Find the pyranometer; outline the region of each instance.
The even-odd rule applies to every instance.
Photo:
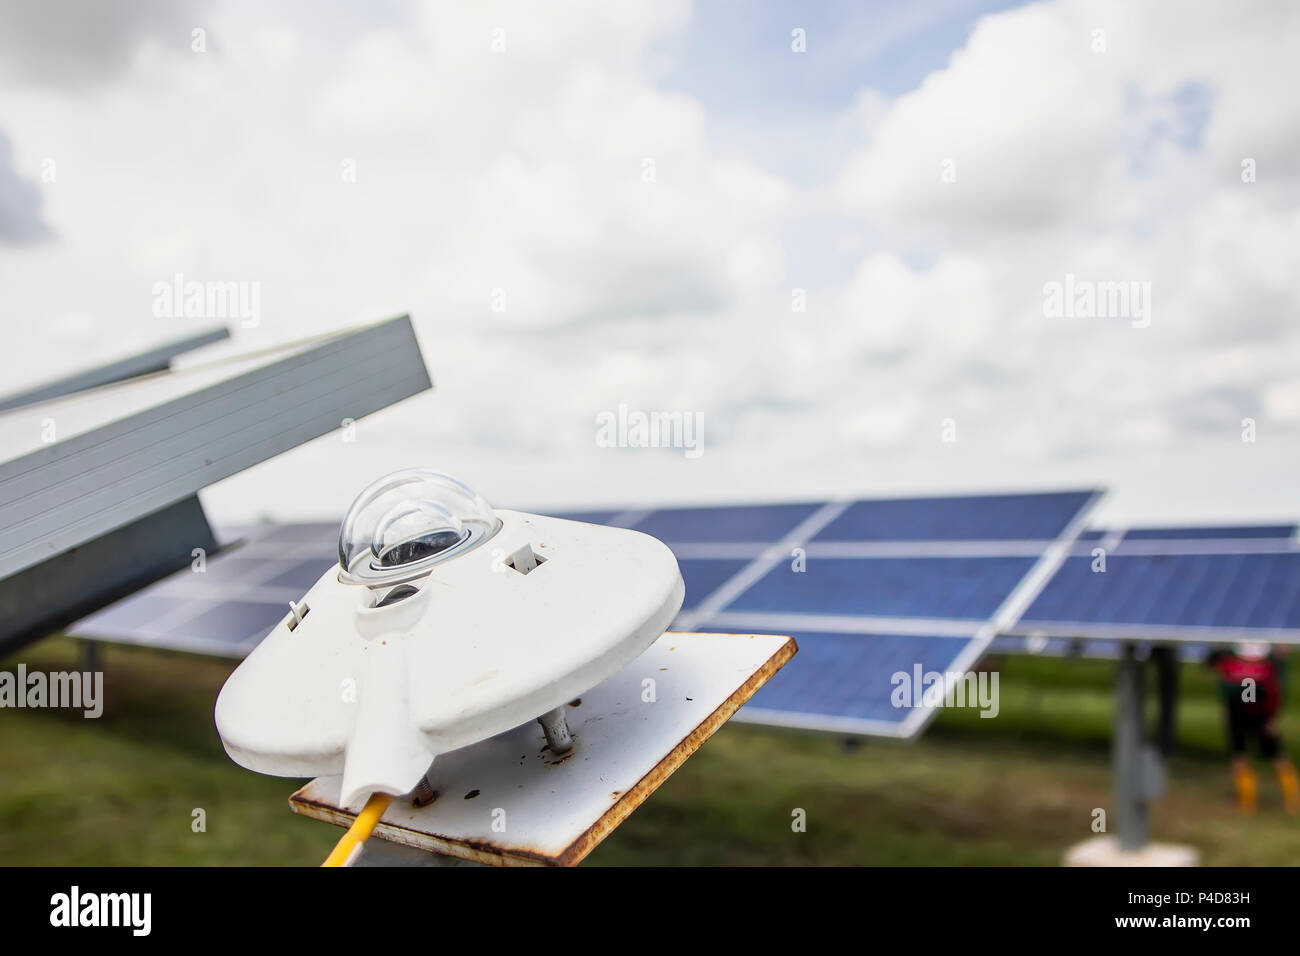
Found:
[[[216,703],[216,724],[226,750],[237,763],[257,772],[285,776],[342,775],[342,800],[352,805],[369,795],[398,795],[417,790],[436,756],[498,734],[533,719],[540,719],[550,747],[560,753],[572,746],[561,706],[621,669],[658,638],[678,612],[685,591],[676,560],[664,543],[639,532],[505,510],[496,511],[471,489],[445,475],[411,469],[387,476],[364,489],[340,526],[339,564],[325,573],[227,680]]]

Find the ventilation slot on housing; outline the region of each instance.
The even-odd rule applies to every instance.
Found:
[[[508,557],[505,561],[507,567],[522,574],[528,574],[544,563],[546,559],[535,553],[530,545],[524,545]]]
[[[287,626],[290,631],[294,631],[296,628],[308,614],[310,610],[309,606],[304,602],[299,604],[290,600],[289,604],[290,610],[290,614],[287,621]]]

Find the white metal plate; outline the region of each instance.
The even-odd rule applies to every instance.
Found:
[[[494,865],[573,865],[580,861],[692,754],[797,651],[793,638],[774,635],[699,634],[666,633],[630,664],[565,708],[576,746],[564,756],[551,754],[536,720],[437,759],[431,781],[439,797],[428,807],[415,808],[407,798],[395,799],[374,832],[377,837],[431,852]],[[340,776],[313,779],[289,799],[294,812],[347,827],[360,807],[339,807]]]

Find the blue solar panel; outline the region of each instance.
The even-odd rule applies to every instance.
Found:
[[[259,582],[278,573],[286,567],[283,563],[275,560],[246,557],[239,549],[208,556],[201,573],[188,568],[177,573],[177,578],[211,587]]]
[[[1066,561],[1023,616],[1015,630],[1022,632],[1050,623],[1239,629],[1265,628],[1300,629],[1300,552],[1269,554],[1222,554],[1110,555],[1104,572],[1093,572],[1090,558],[1074,556]]]
[[[746,559],[679,559],[678,563],[685,586],[685,595],[683,610],[695,609],[706,598],[749,563]]]
[[[304,560],[270,578],[266,582],[268,586],[288,588],[304,592],[317,582],[326,571],[337,563],[337,559],[332,559],[322,556]]]
[[[288,607],[279,604],[245,601],[230,601],[200,613],[180,626],[201,635],[206,639],[238,645],[264,636],[284,618]]]
[[[669,544],[700,543],[756,542],[771,543],[781,539],[823,505],[819,504],[779,504],[669,509],[656,510],[635,524],[636,530],[647,533]]]
[[[1084,505],[1096,495],[1088,491],[1037,494],[879,500],[856,502],[814,537],[813,541],[960,541],[983,540],[1047,540],[1057,538]]]
[[[926,558],[874,558],[810,560],[802,573],[793,571],[790,563],[782,562],[727,606],[726,611],[738,611],[986,620],[994,613],[1036,561],[1032,558],[1001,557],[983,558]]]
[[[175,613],[188,604],[183,599],[160,596],[151,596],[118,602],[101,611],[96,617],[99,634],[106,638],[115,638],[121,635],[138,633],[156,621]]]
[[[914,711],[911,707],[894,707],[890,697],[895,688],[892,676],[900,672],[912,676],[917,665],[925,672],[947,672],[970,641],[965,638],[890,634],[802,633],[793,634],[800,648],[793,661],[781,670],[753,697],[747,708],[799,714],[832,715],[843,718],[901,723]]]
[[[1145,540],[1177,540],[1258,539],[1287,538],[1294,536],[1296,531],[1296,525],[1256,525],[1254,526],[1229,526],[1142,528],[1130,529],[1124,532],[1124,541]]]

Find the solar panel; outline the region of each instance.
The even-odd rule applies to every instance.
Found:
[[[1073,556],[1066,561],[1010,631],[1062,636],[1188,640],[1233,639],[1233,634],[1252,635],[1258,639],[1300,642],[1300,552],[1249,554],[1233,553],[1129,554],[1119,549],[1107,555],[1104,572],[1091,557]]]
[[[1154,641],[1175,642],[1183,660],[1203,660],[1211,645],[1248,638],[1287,641],[1300,625],[1297,608],[1300,597],[1300,548],[1294,524],[1136,528],[1124,531],[1092,529],[1079,536],[1073,552],[1023,616],[989,647],[999,653],[1116,658],[1125,642],[1135,641],[1141,650]],[[1094,559],[1103,552],[1106,558],[1103,572]]]
[[[840,632],[795,632],[800,667],[786,666],[763,687],[761,700],[756,697],[739,715],[743,720],[774,725],[890,736],[910,736],[903,724],[910,717],[915,723],[922,715],[920,710],[899,708],[892,699],[903,684],[897,675],[905,675],[909,694],[916,672],[944,674],[968,669],[961,659],[971,646],[971,638],[944,635],[844,633]]]
[[[241,645],[254,642],[262,637],[284,618],[286,611],[283,607],[268,602],[248,601],[225,601],[220,604],[206,609],[186,619],[184,626],[211,637],[220,642]]]
[[[785,560],[728,605],[727,612],[766,612],[971,620],[977,625],[989,618],[1034,564],[1034,558],[980,557],[912,557],[906,558],[810,559],[804,571],[797,571]]]
[[[745,559],[701,559],[679,558],[679,565],[685,586],[685,594],[683,610],[694,610],[699,608],[703,601],[748,564]]]
[[[645,512],[571,512],[564,517],[631,527],[662,537],[677,554],[687,594],[675,628],[755,633],[793,633],[802,652],[738,716],[745,720],[850,732],[910,736],[921,729],[935,708],[892,705],[891,680],[899,672],[960,672],[974,666],[996,632],[995,621],[1028,600],[1069,547],[1095,492],[1040,495],[980,496],[957,499],[907,499],[899,506],[910,517],[926,516],[924,526],[916,529],[876,508],[881,502],[845,502],[669,508]],[[75,635],[242,656],[287,612],[287,606],[336,561],[334,524],[241,528],[245,542],[209,559],[204,574],[182,572],[76,625]],[[820,535],[858,508],[844,528],[898,534],[898,541]],[[1020,515],[1010,529],[1001,529],[988,516]],[[929,518],[937,511],[953,521],[947,529]]]
[[[1094,496],[1093,491],[1033,494],[919,498],[861,501],[854,503],[811,540],[818,541],[907,541],[1055,540],[1074,517]]]
[[[793,547],[763,549],[737,588],[724,585],[700,612],[684,614],[686,627],[794,634],[811,640],[818,649],[802,666],[792,661],[783,683],[763,689],[739,715],[738,719],[908,737],[922,730],[935,707],[880,707],[879,692],[900,669],[893,654],[910,652],[912,663],[956,675],[973,666],[997,632],[994,621],[1012,620],[1066,553],[1096,495],[1092,492],[855,502],[821,514],[820,527],[815,514],[805,520],[805,537]],[[857,683],[860,700],[855,710],[829,689],[835,675],[840,683]],[[838,667],[827,665],[806,685],[799,683],[799,674],[827,655],[841,658]],[[781,687],[805,687],[798,704],[787,698],[768,706],[768,694],[796,694]]]
[[[224,550],[207,558],[203,564],[178,572],[80,621],[68,632],[73,636],[236,658],[246,655],[288,612],[288,601],[297,600],[337,559],[337,525],[322,523],[249,526],[217,534],[227,545]]]
[[[677,544],[707,542],[711,543],[754,542],[769,544],[779,540],[825,504],[813,503],[661,509],[652,512],[636,523],[635,528],[658,538],[671,546]]]

